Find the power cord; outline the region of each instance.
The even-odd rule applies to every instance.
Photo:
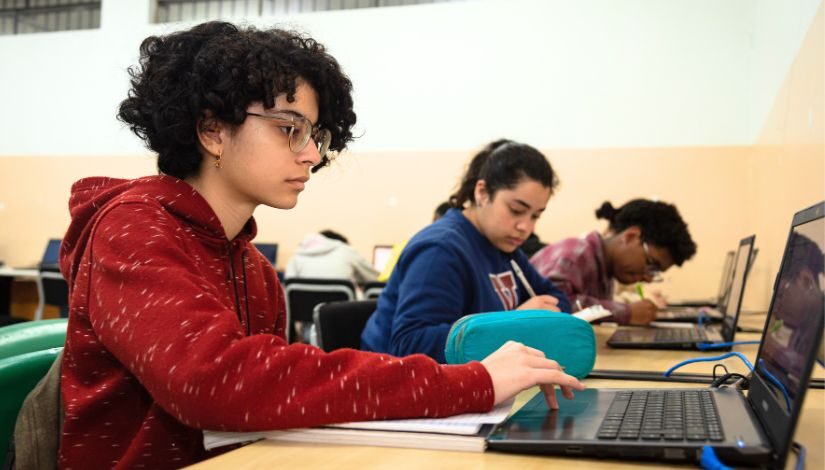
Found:
[[[715,364],[713,368],[712,375],[714,382],[717,378],[717,368],[721,368],[723,369],[725,374],[729,374],[729,372],[725,365],[721,363],[717,363],[719,364]]]

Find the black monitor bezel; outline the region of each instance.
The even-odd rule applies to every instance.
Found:
[[[722,321],[721,334],[725,341],[732,341],[735,335],[742,303],[747,285],[755,243],[755,235],[751,235],[742,239],[735,251],[733,263],[731,267],[731,280],[729,294],[726,300],[726,304],[722,308],[724,317]],[[733,282],[735,278],[737,267],[739,263],[738,254],[743,245],[749,245],[746,254],[747,258],[745,266],[745,270],[741,294],[739,296],[737,304],[731,311],[730,298],[730,294],[733,290]],[[729,325],[726,320],[732,315],[732,321]]]

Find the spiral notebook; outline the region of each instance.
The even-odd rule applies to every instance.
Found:
[[[256,432],[226,432],[204,431],[204,447],[208,450],[223,446],[266,439],[282,442],[292,442],[413,448],[483,452],[486,447],[485,439],[494,426],[504,421],[510,413],[515,400],[511,399],[494,407],[489,413],[469,413],[446,418],[434,419],[410,419],[358,422],[337,424],[320,427]]]

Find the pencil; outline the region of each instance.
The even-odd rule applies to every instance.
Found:
[[[643,287],[641,283],[637,283],[636,286],[636,290],[641,299],[643,299],[645,298],[643,290]]]

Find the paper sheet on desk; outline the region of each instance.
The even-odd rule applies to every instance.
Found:
[[[344,423],[326,426],[326,428],[339,428],[355,430],[380,431],[391,431],[464,435],[472,435],[478,433],[484,424],[497,424],[503,422],[509,414],[514,402],[514,398],[495,406],[489,413],[469,413],[446,418],[424,419],[405,419]],[[206,450],[218,447],[240,443],[249,442],[267,438],[270,432],[226,432],[204,431],[204,446]],[[292,431],[300,432],[301,428]]]
[[[600,305],[593,305],[593,306],[583,309],[573,314],[576,317],[584,320],[590,323],[599,319],[607,317],[612,315],[612,312],[605,308]]]

